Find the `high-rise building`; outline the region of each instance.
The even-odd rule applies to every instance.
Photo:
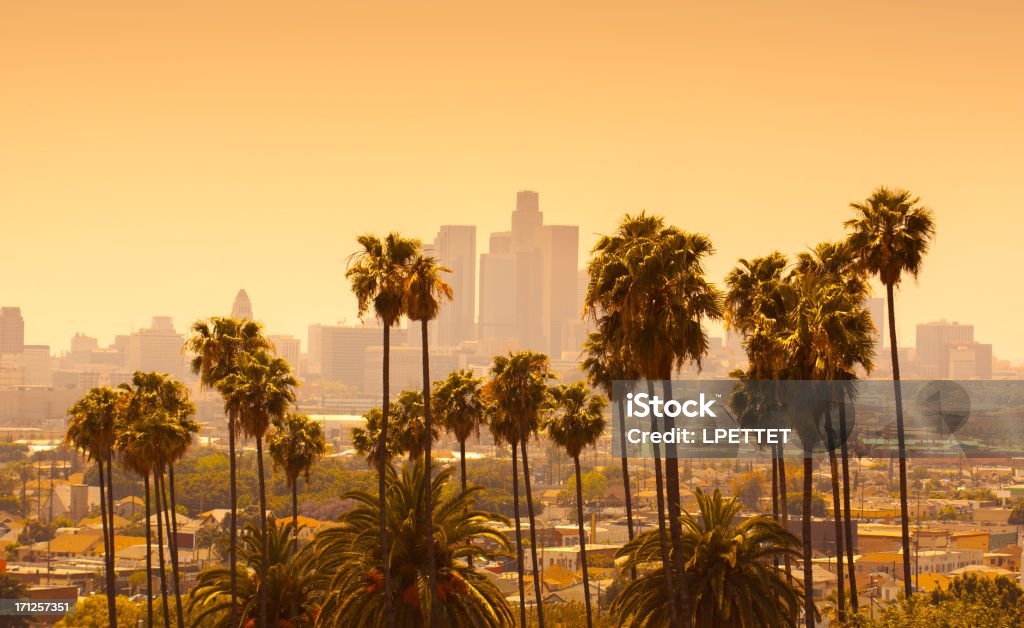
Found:
[[[299,367],[300,353],[300,340],[289,335],[271,335],[267,337],[273,346],[275,355],[284,359],[292,366],[293,372],[297,372]]]
[[[568,323],[578,317],[577,297],[579,234],[576,226],[544,226],[537,192],[522,191],[517,194],[516,208],[511,215],[511,231],[491,234],[489,251],[481,256],[479,339],[514,339],[520,348],[547,352],[555,356],[572,349],[578,335]]]
[[[248,295],[244,289],[240,289],[236,296],[233,304],[231,316],[237,319],[255,320],[253,313],[252,305]]]
[[[22,355],[23,377],[23,384],[27,386],[50,386],[52,382],[52,370],[50,350],[49,345],[25,345]]]
[[[138,371],[153,371],[170,374],[180,378],[185,376],[187,363],[183,350],[184,336],[176,332],[171,317],[163,316],[155,316],[150,328],[137,331],[129,336],[125,358],[125,364],[129,372]]]
[[[949,346],[974,343],[974,326],[969,324],[961,324],[956,321],[950,322],[942,320],[937,322],[918,324],[916,328],[916,361],[919,377],[946,377],[949,373]]]
[[[442,225],[427,253],[435,256],[441,264],[453,270],[445,278],[453,289],[453,301],[442,304],[438,317],[433,326],[436,330],[433,336],[434,341],[438,347],[457,347],[461,342],[476,339],[475,309],[476,305],[476,226]]]
[[[382,329],[377,325],[370,323],[357,327],[317,325],[310,327],[311,343],[314,336],[313,327],[317,328],[315,334],[319,339],[320,373],[322,378],[329,381],[340,382],[358,389],[362,388],[364,380],[365,352],[368,347],[382,345]],[[396,346],[405,344],[406,330],[394,327],[391,331],[391,345]]]
[[[971,342],[972,343],[957,343],[946,346],[946,359],[947,371],[943,375],[953,379],[992,379],[993,356],[991,344]]]
[[[422,390],[423,385],[422,356],[421,347],[407,346],[392,346],[389,356],[389,396],[394,399],[402,390]],[[365,348],[363,393],[373,396],[381,395],[383,390],[382,374],[383,366],[383,347],[378,344]],[[459,367],[458,356],[451,353],[431,351],[430,356],[430,381],[441,380]]]
[[[0,310],[0,354],[19,354],[23,352],[24,346],[24,321],[19,307],[2,307]]]

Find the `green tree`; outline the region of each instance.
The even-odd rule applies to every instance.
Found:
[[[27,590],[17,579],[5,573],[0,573],[0,599],[9,600],[14,600],[25,599],[27,596]],[[4,616],[1,623],[6,628],[22,628],[29,626],[27,617],[11,616]],[[102,605],[100,609],[105,619],[108,619],[107,613],[106,600],[101,600]]]
[[[262,326],[256,322],[225,317],[212,317],[208,320],[199,320],[192,325],[190,337],[185,341],[185,349],[191,356],[191,370],[200,376],[201,387],[216,390],[221,382],[240,368],[241,356],[270,348],[270,343],[264,334]],[[232,598],[236,597],[237,587],[237,478],[235,441],[239,427],[239,418],[234,411],[225,408],[228,420],[230,513],[229,544],[228,552],[232,585],[231,590]]]
[[[917,594],[908,599],[902,598],[882,611],[880,618],[869,625],[879,628],[1012,628],[1024,625],[1024,592],[1014,579],[1004,576],[992,578],[971,574],[955,577],[945,588],[940,587],[927,594]]]
[[[65,439],[66,444],[96,462],[99,472],[101,511],[101,520],[103,532],[108,620],[111,626],[116,624],[116,577],[114,569],[113,516],[112,460],[114,447],[115,425],[124,402],[123,394],[108,387],[99,387],[91,390],[68,410],[69,418]]]
[[[425,471],[423,490],[425,501],[425,513],[432,512],[431,470],[432,458],[431,454],[434,426],[432,421],[429,355],[428,323],[437,318],[442,301],[453,299],[452,287],[443,279],[442,273],[451,273],[451,269],[440,265],[434,257],[418,255],[409,265],[405,288],[405,307],[409,320],[421,322],[422,388],[423,409],[424,425],[423,446]],[[427,544],[428,574],[431,583],[436,583],[436,574],[433,544]],[[438,625],[440,603],[436,597],[437,587],[431,586],[432,603],[431,625]],[[428,516],[425,520],[427,536],[433,538],[432,518]]]
[[[225,401],[226,407],[233,411],[238,418],[240,427],[243,433],[255,439],[259,504],[260,537],[266,547],[269,537],[267,531],[266,482],[263,451],[263,441],[272,422],[283,418],[295,402],[294,389],[298,384],[287,361],[282,358],[272,356],[266,349],[242,354],[238,369],[219,382],[218,387]],[[265,589],[260,589],[258,624],[266,627],[266,600]],[[259,564],[264,570],[269,562],[265,554]],[[261,581],[266,581],[267,573],[260,573]]]
[[[422,248],[419,240],[405,238],[397,233],[391,233],[383,239],[367,234],[356,238],[361,249],[350,257],[350,264],[346,272],[353,293],[357,298],[359,317],[365,316],[371,308],[382,325],[383,338],[382,385],[382,399],[377,451],[385,452],[387,448],[390,396],[390,329],[399,323],[406,304],[406,281],[409,265]],[[384,620],[389,628],[395,625],[394,610],[391,605],[391,577],[388,569],[382,568],[386,594]],[[386,456],[381,456],[377,463],[379,511],[385,512]],[[384,557],[388,554],[387,526],[383,520],[378,525]]]
[[[724,499],[718,490],[710,496],[697,489],[699,516],[684,513],[682,521],[684,532],[682,551],[687,576],[685,580],[691,605],[690,621],[694,626],[777,627],[796,627],[802,593],[798,583],[773,566],[785,555],[798,556],[799,541],[778,522],[766,515],[755,515],[740,523],[734,521],[741,508],[735,499]],[[620,550],[615,557],[625,559],[623,566],[634,564],[643,570],[658,564],[644,576],[626,586],[611,604],[611,611],[623,626],[666,625],[669,620],[663,582],[667,566],[660,561],[660,550],[656,532],[650,531],[639,536]]]
[[[479,436],[480,428],[485,422],[485,405],[482,394],[483,379],[474,377],[471,370],[453,371],[444,381],[436,382],[432,397],[432,406],[442,427],[454,435],[459,444],[460,454],[461,488],[466,491],[467,485],[466,442],[472,434]]]
[[[537,432],[540,426],[540,417],[549,400],[548,380],[553,379],[548,356],[530,351],[523,351],[505,356],[496,356],[491,367],[491,379],[485,386],[486,395],[495,402],[491,430],[497,440],[507,443],[512,447],[513,476],[516,476],[516,446],[522,458],[523,476],[527,508],[530,525],[530,548],[539,548],[536,537],[535,511],[532,496],[527,443]],[[544,623],[540,580],[534,577],[534,592],[537,603],[538,623],[543,627]],[[517,510],[516,514],[517,532],[517,542],[520,552],[520,583],[522,583],[522,542]],[[536,551],[531,551],[533,573],[540,573]],[[521,621],[525,625],[525,597],[521,597]],[[514,490],[514,500],[518,509],[518,491]],[[519,483],[514,478],[514,487]]]
[[[88,595],[78,599],[73,611],[54,624],[54,628],[108,628],[113,625],[119,628],[135,628],[144,618],[141,608],[123,595],[117,596],[115,602],[118,621],[114,624],[109,623],[109,619],[102,596],[96,595]],[[149,626],[160,626],[161,624],[151,624]]]
[[[605,421],[602,413],[607,403],[603,397],[591,394],[582,381],[569,386],[561,385],[551,389],[551,406],[553,411],[544,424],[544,429],[548,437],[568,454],[574,461],[574,477],[576,484],[576,503],[586,615],[588,628],[593,628],[593,613],[591,607],[589,578],[586,554],[586,535],[584,527],[583,502],[583,480],[580,463],[580,455],[584,449],[595,445],[605,429]]]
[[[268,436],[268,447],[275,468],[284,472],[292,497],[292,520],[296,535],[298,532],[298,477],[304,476],[308,486],[312,466],[327,454],[329,450],[322,424],[312,420],[305,414],[289,413],[285,417],[275,420],[273,429]]]
[[[225,624],[223,620],[232,615],[231,578],[228,568],[222,567],[209,568],[200,573],[189,598],[189,611],[197,621],[214,620],[218,625],[251,626],[263,616],[271,626],[313,626],[317,610],[313,598],[315,591],[310,564],[311,557],[307,545],[297,553],[293,552],[292,539],[296,533],[291,522],[279,526],[271,517],[264,540],[262,530],[256,522],[246,524],[240,540],[239,555],[246,568],[238,573],[238,623]]]
[[[935,231],[934,217],[931,211],[921,206],[919,199],[906,190],[890,189],[883,186],[876,189],[865,201],[850,204],[856,215],[845,223],[848,230],[850,247],[858,254],[860,267],[866,272],[877,277],[886,288],[889,336],[895,398],[899,472],[903,561],[904,573],[911,574],[906,447],[894,305],[894,294],[905,273],[917,278]],[[909,598],[913,592],[910,578],[904,578],[905,594]]]
[[[425,474],[422,460],[407,462],[401,471],[387,466],[386,509],[382,515],[375,495],[357,491],[344,495],[355,502],[355,507],[341,518],[340,525],[318,533],[310,547],[315,557],[315,571],[322,577],[323,595],[319,625],[381,625],[387,614],[381,565],[385,565],[397,587],[390,606],[395,609],[399,626],[427,627],[432,596],[427,589],[428,568],[425,544],[435,543],[438,597],[441,605],[441,625],[460,626],[508,626],[514,622],[511,609],[499,590],[487,577],[467,564],[469,557],[486,560],[494,559],[509,549],[508,540],[491,526],[492,521],[509,522],[505,517],[473,508],[473,496],[482,489],[447,491],[451,470],[442,468],[431,481],[435,538],[427,539],[422,521],[426,518],[422,486]],[[392,542],[386,562],[374,531],[381,520],[387,524]],[[481,543],[470,543],[470,538],[485,541]]]

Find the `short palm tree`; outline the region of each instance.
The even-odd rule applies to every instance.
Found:
[[[421,458],[424,452],[425,427],[422,394],[418,391],[401,391],[396,401],[389,403],[389,415],[393,418],[383,460],[388,463],[396,456],[407,454],[410,460]],[[378,467],[382,459],[378,452],[382,413],[379,408],[373,408],[363,415],[365,426],[351,429],[353,449],[361,456],[366,458],[369,466]],[[437,426],[432,426],[432,440],[436,440],[438,436]]]
[[[256,322],[225,317],[213,317],[208,320],[199,320],[192,325],[191,334],[185,343],[185,350],[191,357],[191,370],[200,376],[201,387],[216,390],[220,382],[240,369],[241,355],[271,348],[270,343],[263,331],[262,325]],[[225,408],[228,420],[230,513],[229,556],[232,598],[234,597],[237,583],[237,467],[235,440],[238,429],[238,416],[232,411]]]
[[[242,534],[239,555],[248,569],[241,572],[241,584],[238,593],[240,623],[226,622],[231,612],[231,577],[227,568],[217,567],[206,569],[200,573],[190,595],[189,610],[196,624],[231,627],[253,625],[260,614],[260,592],[266,601],[264,616],[272,626],[311,627],[315,624],[318,608],[313,601],[312,574],[310,570],[310,553],[307,546],[297,553],[293,551],[292,539],[296,532],[291,522],[280,525],[268,526],[266,542],[262,537],[261,529],[252,524],[247,524]]]
[[[313,465],[327,454],[329,450],[322,423],[310,419],[306,414],[289,413],[282,418],[275,420],[272,430],[267,438],[269,451],[275,468],[284,472],[288,486],[292,493],[292,520],[294,532],[298,533],[298,518],[297,484],[300,476],[304,476],[308,486],[310,472]]]
[[[115,426],[124,405],[124,399],[120,392],[108,387],[99,387],[91,390],[68,410],[69,420],[64,442],[97,463],[99,473],[101,508],[101,520],[104,539],[108,618],[111,625],[116,625],[116,578],[114,569],[112,460],[114,451]]]
[[[590,393],[582,381],[575,384],[554,387],[551,391],[552,415],[544,422],[544,430],[550,439],[561,448],[573,459],[576,484],[576,500],[581,561],[585,604],[588,628],[594,626],[591,606],[588,569],[586,555],[586,537],[584,526],[581,465],[580,456],[583,449],[595,445],[605,430],[605,421],[602,413],[607,404],[605,398]]]
[[[243,433],[255,439],[256,449],[261,535],[265,543],[269,538],[267,531],[266,485],[263,452],[263,440],[272,422],[283,419],[296,400],[294,389],[298,384],[287,361],[279,357],[275,357],[264,349],[255,352],[242,354],[239,369],[219,382],[218,387],[225,400],[226,407],[232,410],[239,419],[239,425]],[[264,595],[259,602],[261,611],[265,610],[266,600]],[[262,613],[258,619],[261,626],[265,625],[266,614]],[[268,562],[265,556],[260,565],[266,569]],[[265,579],[267,574],[261,573],[261,579]]]
[[[491,369],[491,379],[485,387],[488,397],[494,401],[498,432],[504,441],[514,447],[518,444],[522,458],[523,475],[530,529],[531,559],[534,574],[540,574],[538,565],[536,527],[532,496],[528,454],[528,442],[537,432],[540,426],[540,418],[549,401],[548,382],[556,376],[550,371],[550,362],[548,356],[530,351],[524,351],[504,356],[495,356]],[[539,626],[543,628],[544,622],[540,578],[534,577],[534,588]],[[513,452],[513,467],[517,459]]]
[[[431,594],[428,590],[425,525],[425,502],[421,488],[425,473],[422,460],[409,461],[399,472],[387,465],[386,509],[382,515],[375,495],[357,491],[343,496],[354,501],[355,507],[341,517],[339,526],[329,528],[317,534],[310,547],[315,557],[314,566],[322,596],[319,625],[382,625],[387,614],[381,566],[385,564],[397,586],[392,602],[398,624],[415,628],[429,625]],[[435,558],[438,574],[436,587],[442,625],[471,627],[482,626],[507,626],[513,623],[512,611],[498,588],[482,573],[468,566],[467,559],[490,560],[504,554],[509,548],[508,541],[493,525],[508,521],[499,515],[473,509],[473,496],[479,489],[448,491],[450,469],[441,469],[432,481]],[[393,542],[386,562],[375,531],[379,521],[384,521]],[[485,541],[486,545],[469,543],[470,537]]]
[[[438,420],[442,427],[453,434],[459,443],[460,455],[461,487],[464,491],[467,487],[466,466],[466,442],[472,434],[479,436],[481,426],[485,424],[486,405],[483,399],[482,389],[483,379],[474,377],[471,370],[454,371],[444,380],[436,382],[432,396],[432,410],[437,414]]]
[[[845,222],[851,249],[857,253],[861,270],[877,277],[886,288],[889,336],[896,407],[896,423],[898,448],[903,560],[904,575],[911,573],[906,448],[894,306],[894,293],[904,274],[917,278],[935,231],[934,217],[932,211],[920,205],[920,199],[906,190],[890,189],[883,186],[878,188],[863,202],[850,203],[856,217]],[[910,577],[904,577],[904,594],[909,598],[912,593]]]
[[[788,577],[774,564],[784,556],[798,556],[799,541],[778,522],[766,515],[756,515],[738,523],[735,518],[743,506],[734,498],[725,500],[718,490],[709,496],[697,488],[695,492],[699,508],[699,516],[685,512],[682,518],[683,536],[682,555],[687,575],[686,584],[691,605],[690,623],[695,626],[734,626],[738,628],[771,627],[794,628],[797,624],[802,592],[797,582]],[[624,626],[666,625],[669,620],[663,582],[666,567],[661,561],[656,532],[650,530],[628,543],[616,555],[617,560],[624,559],[623,566],[634,566],[645,572],[644,576],[628,584],[612,603],[611,611]]]
[[[388,432],[390,390],[390,329],[400,322],[406,303],[406,281],[409,265],[422,248],[419,240],[406,238],[397,233],[391,233],[383,239],[367,234],[356,238],[361,249],[350,257],[350,264],[346,272],[352,291],[356,297],[360,318],[372,309],[382,326],[383,335],[382,396],[378,451],[385,451]],[[385,595],[385,623],[390,627],[394,626],[394,616],[391,604],[391,583],[389,571],[383,568]],[[378,496],[380,511],[385,511],[386,458],[380,457],[378,464]],[[382,548],[388,548],[386,524],[381,520],[379,527]]]

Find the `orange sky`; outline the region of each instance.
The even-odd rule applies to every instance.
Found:
[[[357,232],[396,229],[430,240],[440,223],[476,223],[483,234],[507,227],[516,189],[537,189],[548,222],[581,224],[585,247],[627,210],[649,209],[688,229],[709,233],[719,250],[709,269],[718,281],[740,256],[756,256],[777,247],[789,252],[840,235],[848,204],[882,183],[910,187],[937,211],[939,234],[919,285],[907,284],[900,299],[901,336],[911,344],[912,322],[944,318],[975,322],[977,339],[994,343],[997,355],[1024,359],[1016,253],[1023,230],[1024,83],[1018,78],[1024,54],[1024,6],[1016,2],[705,3],[683,2],[174,2],[4,2],[0,18],[0,304],[23,307],[28,340],[66,349],[70,335],[79,330],[106,341],[157,314],[173,315],[180,329],[194,317],[223,312],[242,286],[271,330],[305,336],[305,325],[355,316],[341,273]]]

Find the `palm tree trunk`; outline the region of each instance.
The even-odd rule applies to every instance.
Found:
[[[619,407],[620,423],[620,440],[621,468],[623,479],[625,507],[627,520],[627,530],[628,540],[632,541],[634,537],[634,527],[628,459],[626,441],[626,434],[624,400],[615,400]],[[636,580],[637,576],[636,568],[632,567],[630,573],[631,580]]]
[[[154,490],[156,501],[157,534],[158,544],[158,561],[160,574],[161,588],[161,594],[163,605],[163,618],[165,626],[171,626],[168,601],[167,578],[165,563],[163,526],[161,514],[163,505],[163,500],[160,489],[162,482],[160,473],[154,473]]]
[[[460,455],[461,488],[464,493],[467,489],[467,476],[466,453],[465,439],[459,439]],[[471,569],[473,566],[473,560],[470,555],[467,559],[467,564]]]
[[[679,601],[678,612],[684,626],[688,626],[690,622],[689,601],[685,584],[686,577],[682,557],[682,532],[679,475],[677,452],[676,444],[668,444],[665,449],[665,481],[667,496],[667,511],[672,550],[671,556],[673,567],[684,582],[677,586]],[[672,398],[671,379],[671,370],[663,378],[663,392],[666,402]],[[664,419],[664,430],[667,432],[675,429],[675,422],[673,418],[666,415]]]
[[[152,535],[150,481],[150,476],[148,472],[144,475],[145,505],[146,529],[146,565],[147,585],[146,596],[147,594],[148,624],[151,628],[154,624],[153,593],[152,572]]]
[[[259,616],[258,625],[262,628],[267,628],[267,612],[266,585],[268,554],[268,541],[266,507],[266,490],[263,457],[262,436],[256,435],[256,448],[259,491],[261,547],[260,585],[258,591]]]
[[[112,457],[108,455],[107,460],[107,491],[106,495],[107,503],[107,514],[109,525],[109,550],[108,555],[110,579],[110,586],[114,596],[116,607],[117,585],[115,554],[114,506],[113,475],[113,470]],[[50,502],[51,514],[50,518],[52,522],[52,494],[53,490],[52,461],[51,464],[51,497]]]
[[[294,534],[292,556],[297,554],[298,537],[299,533],[298,522],[297,493],[297,485],[298,479],[296,476],[291,483],[292,495],[292,512],[293,534]]]
[[[169,464],[168,469],[168,486],[165,494],[169,495],[170,517],[169,530],[168,535],[172,542],[171,560],[174,591],[178,624],[178,628],[184,628],[184,618],[180,587],[180,576],[178,548],[176,505],[173,464]]]
[[[377,449],[379,453],[378,468],[378,501],[380,513],[385,513],[387,509],[386,496],[387,435],[388,429],[389,409],[390,326],[385,323],[383,330],[382,370],[382,397],[381,420]],[[394,628],[395,622],[392,595],[392,586],[390,568],[390,559],[386,519],[382,516],[379,523],[381,542],[383,579],[385,595],[384,605],[386,625],[390,628]]]
[[[520,516],[518,470],[518,456],[515,442],[511,443],[512,469],[513,511],[514,512],[517,556],[517,565],[520,608],[520,628],[526,628],[527,624],[526,603],[524,579],[524,556]]]
[[[781,444],[777,444],[779,466],[778,470],[779,474],[780,513],[783,525],[789,531],[788,502],[788,487],[786,475],[786,471],[785,458],[783,452],[783,448]],[[785,570],[787,581],[792,578],[792,574],[791,561],[788,553],[784,559]]]
[[[847,438],[849,434],[847,430],[845,401],[841,401],[839,405],[839,422],[842,468],[845,532],[844,536],[850,584],[849,594],[852,611],[856,614],[858,610],[857,586],[855,568],[852,526],[851,495],[851,489],[849,469],[849,455]]]
[[[779,522],[779,499],[778,490],[779,486],[778,479],[778,458],[776,454],[776,450],[773,445],[771,448],[771,494],[773,519]]]
[[[837,603],[839,624],[845,623],[846,614],[846,606],[845,583],[843,556],[844,552],[843,537],[843,522],[839,484],[839,473],[835,449],[836,445],[836,436],[831,423],[831,412],[826,412],[825,419],[825,427],[830,468],[833,509],[833,518],[836,549],[837,581]]]
[[[112,626],[116,626],[116,594],[113,582],[113,566],[111,560],[111,537],[113,532],[108,519],[107,512],[106,489],[103,460],[97,460],[99,476],[101,505],[101,520],[105,550],[104,560],[105,564],[108,620]],[[41,483],[38,491],[41,495]]]
[[[586,536],[584,528],[584,519],[582,499],[582,477],[579,456],[574,456],[574,461],[576,484],[576,495],[579,539],[585,602],[588,628],[593,628],[593,621],[591,605],[591,601],[589,593],[589,581],[586,554]]]
[[[812,544],[811,506],[813,487],[813,461],[809,451],[804,456],[803,504],[802,519],[803,563],[803,569],[805,596],[805,620],[807,628],[814,628],[815,622],[815,606],[813,592]]]
[[[530,524],[531,558],[533,573],[534,588],[539,628],[544,628],[543,606],[541,588],[541,574],[539,569],[537,553],[536,526],[532,498],[531,483],[527,451],[528,434],[520,440],[523,468],[524,483],[527,507]]]
[[[909,519],[907,475],[907,458],[901,386],[898,358],[898,349],[895,324],[894,301],[894,287],[891,283],[886,286],[893,383],[894,387],[899,464],[899,486],[901,517],[901,534],[903,557],[904,592],[908,599],[912,594],[910,552]]]
[[[423,489],[426,519],[427,551],[427,557],[431,598],[430,627],[440,627],[440,602],[437,586],[437,572],[435,558],[433,527],[432,490],[432,476],[431,472],[432,458],[432,423],[428,339],[428,321],[424,318],[421,323],[422,359],[425,438],[424,449],[424,484]]]
[[[663,567],[670,623],[673,628],[679,625],[679,621],[677,605],[677,597],[673,583],[672,568],[670,560],[669,544],[666,532],[666,518],[664,488],[664,480],[660,454],[660,445],[652,443],[655,476],[659,542]],[[651,432],[659,430],[655,419],[652,415],[651,426]]]
[[[229,549],[230,591],[231,598],[230,613],[231,626],[238,625],[237,591],[237,470],[235,434],[235,420],[234,411],[230,411],[228,421],[229,459],[230,520],[229,539]]]

